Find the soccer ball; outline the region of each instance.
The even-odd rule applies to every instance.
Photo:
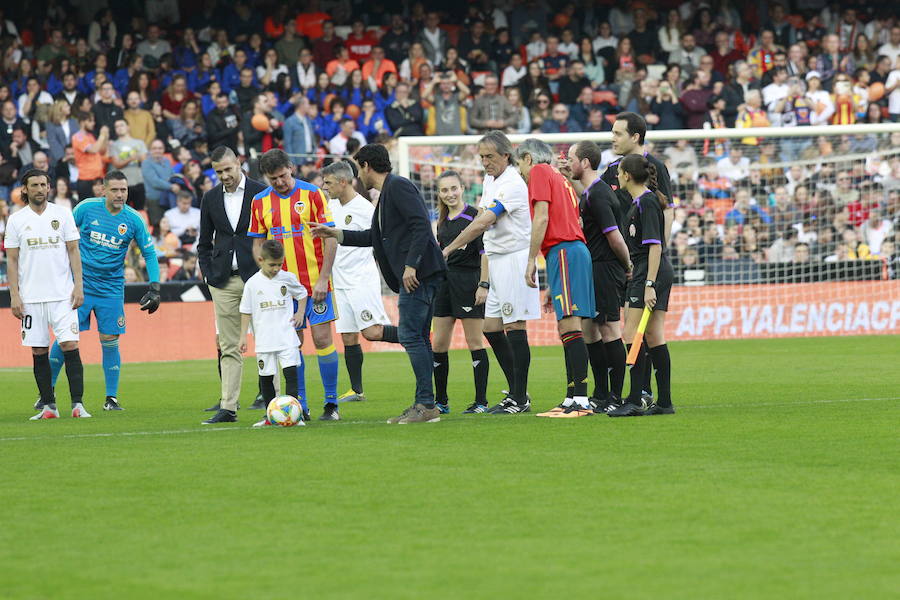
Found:
[[[300,403],[292,396],[286,395],[277,397],[270,401],[267,408],[267,418],[271,424],[286,427],[294,426],[302,422],[302,409]]]

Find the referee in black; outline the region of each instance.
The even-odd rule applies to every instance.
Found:
[[[663,162],[644,149],[647,126],[644,117],[632,112],[623,112],[618,114],[612,128],[612,151],[621,157],[633,154],[643,155],[656,169],[659,190],[671,203],[664,211],[665,223],[663,245],[667,247],[675,214],[671,204],[672,196],[668,171]],[[601,177],[616,193],[619,200],[622,217],[628,214],[633,201],[630,195],[621,188],[618,181],[618,167],[621,159],[611,163]],[[642,387],[647,403],[652,402],[650,359],[646,357],[647,371],[641,375]]]
[[[625,296],[626,280],[632,269],[629,251],[619,227],[622,217],[619,201],[610,186],[601,179],[598,170],[601,158],[601,149],[592,141],[583,141],[569,147],[567,176],[580,183],[583,188],[579,206],[583,229],[592,260],[597,316],[591,320],[584,320],[583,329],[595,385],[591,400],[595,412],[604,413],[620,404],[626,368],[626,351],[622,340],[621,311]]]
[[[482,234],[450,254],[446,259],[448,269],[447,278],[438,290],[434,300],[433,336],[435,395],[437,405],[442,414],[450,412],[447,390],[449,371],[449,349],[455,324],[458,319],[462,324],[474,371],[475,395],[474,402],[462,413],[467,414],[485,413],[487,409],[486,392],[489,374],[489,361],[482,334],[486,298],[489,289],[487,259],[483,249]],[[460,175],[452,170],[442,171],[437,180],[438,204],[437,240],[442,250],[452,243],[457,237],[479,214],[478,210],[463,201],[463,188]]]
[[[628,398],[619,406],[606,413],[614,417],[671,414],[675,412],[671,398],[671,361],[664,334],[665,316],[675,274],[666,252],[664,211],[670,200],[658,189],[656,168],[646,157],[637,154],[624,157],[618,165],[619,188],[625,190],[634,201],[624,219],[625,237],[634,264],[633,275],[626,288],[628,305],[625,327],[626,339],[632,339],[646,305],[653,311],[643,337],[649,353],[640,355],[631,371],[631,386]],[[657,401],[649,404],[642,396],[642,374],[650,369],[645,364],[648,355],[656,372],[657,384]]]

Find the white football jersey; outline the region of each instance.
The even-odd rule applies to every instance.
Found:
[[[350,289],[364,285],[372,285],[380,288],[380,276],[371,247],[355,247],[339,245],[337,251],[332,274],[333,285],[335,289]],[[361,231],[370,229],[375,208],[374,205],[361,196],[357,195],[344,206],[338,199],[331,199],[328,204],[336,227],[345,230]]]
[[[283,270],[270,280],[261,270],[254,274],[245,284],[239,310],[243,314],[250,314],[257,353],[282,351],[300,344],[293,326],[290,321],[294,313],[293,299],[298,300],[300,307],[306,307],[307,291],[294,274]]]
[[[48,202],[42,214],[37,214],[29,205],[13,213],[8,220],[5,241],[6,248],[19,248],[19,292],[24,303],[52,302],[70,299],[74,285],[66,242],[79,240],[80,235],[70,210]]]
[[[530,246],[531,220],[528,198],[528,188],[515,166],[510,165],[498,178],[488,175],[484,177],[480,208],[487,210],[497,201],[506,209],[497,219],[496,223],[483,234],[484,249],[487,254],[504,254],[514,252]]]

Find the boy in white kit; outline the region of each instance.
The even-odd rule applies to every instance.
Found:
[[[297,367],[302,360],[295,331],[304,321],[307,292],[295,275],[282,269],[284,258],[284,246],[275,240],[268,240],[262,244],[259,258],[260,270],[245,283],[240,308],[242,317],[241,330],[241,353],[246,352],[248,330],[252,321],[258,368],[261,379],[261,390],[266,404],[275,397],[274,379],[280,365],[286,381],[285,390],[297,390]],[[266,417],[253,426],[271,425]]]
[[[12,214],[7,223],[5,244],[8,260],[8,272],[12,314],[22,322],[22,345],[32,348],[35,379],[40,393],[39,412],[31,420],[53,419],[59,417],[52,385],[49,351],[51,329],[63,352],[72,403],[72,418],[84,418],[92,416],[83,407],[83,368],[78,347],[79,333],[77,308],[83,303],[82,273],[79,246],[80,235],[70,210],[48,202],[50,178],[46,172],[30,168],[22,177],[22,194],[27,206]]]

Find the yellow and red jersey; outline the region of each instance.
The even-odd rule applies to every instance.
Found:
[[[296,179],[295,186],[289,195],[281,196],[272,187],[268,187],[253,198],[251,209],[251,222],[247,234],[252,237],[262,237],[281,241],[285,250],[285,258],[282,269],[294,273],[310,294],[319,277],[324,261],[324,241],[312,236],[308,223],[313,222],[334,225],[324,194],[316,186]],[[332,284],[329,280],[329,291]]]
[[[831,124],[842,125],[855,124],[858,104],[858,100],[855,95],[847,94],[834,95],[835,112],[831,120]]]

